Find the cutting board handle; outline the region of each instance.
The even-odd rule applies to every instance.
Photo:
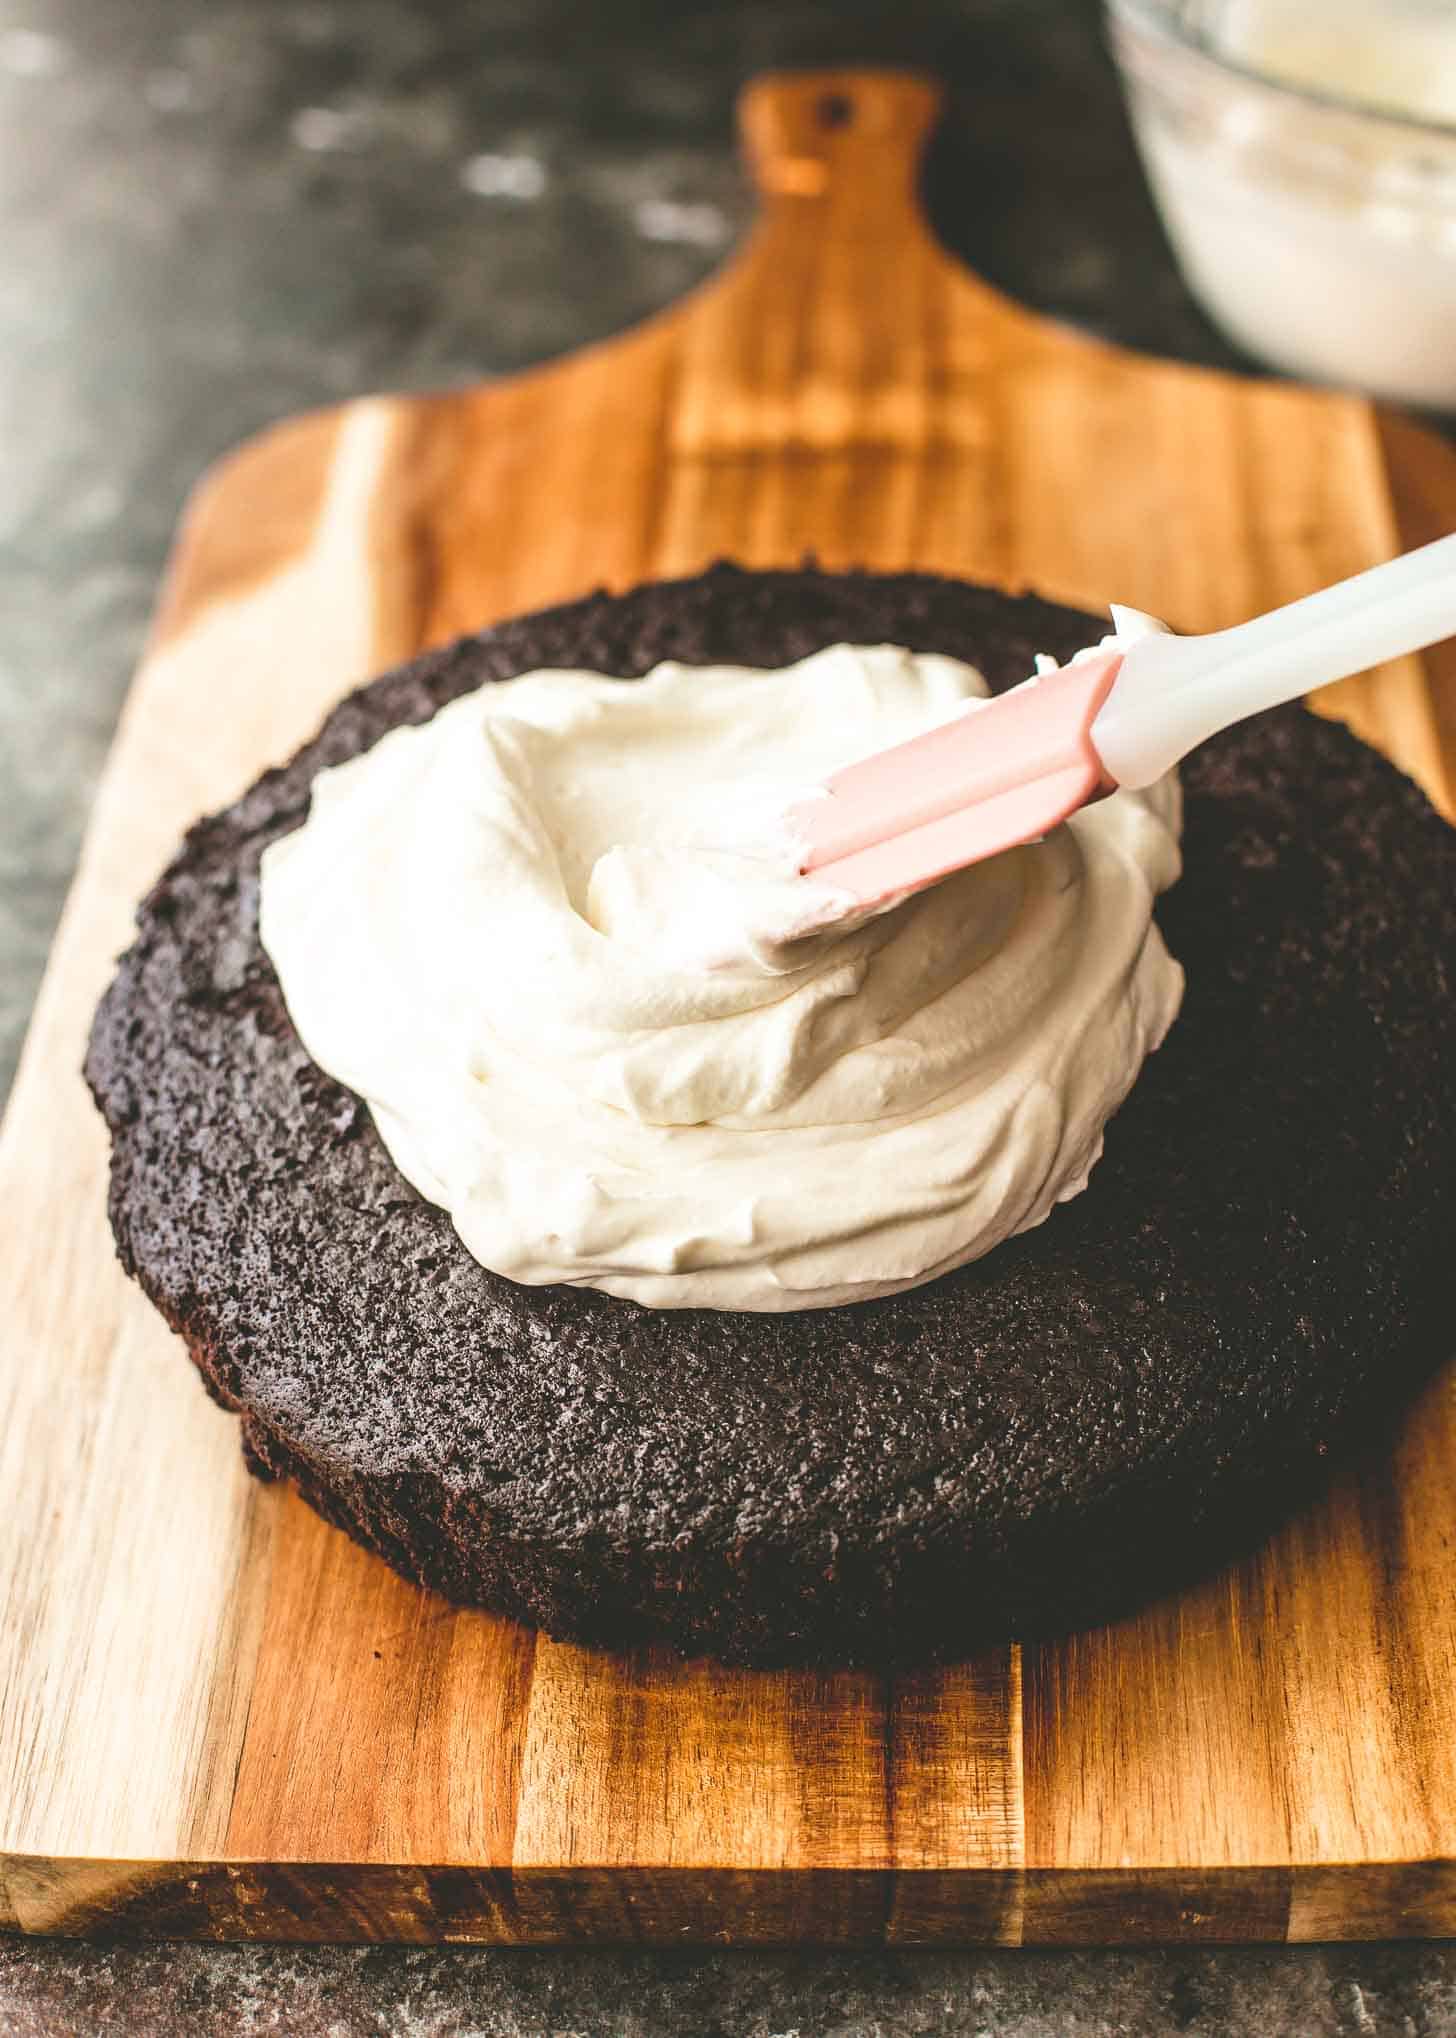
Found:
[[[801,214],[804,206],[828,204],[883,226],[887,211],[900,213],[905,230],[917,236],[925,232],[916,200],[916,182],[922,150],[944,104],[941,89],[922,75],[884,70],[840,69],[766,74],[745,88],[739,103],[740,126],[748,158],[766,208]]]

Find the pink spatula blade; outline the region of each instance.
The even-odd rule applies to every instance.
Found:
[[[955,870],[1045,833],[1106,787],[1107,776],[1089,732],[1121,666],[1121,653],[1106,653],[1060,668],[889,750],[848,767],[830,779],[824,797],[797,805],[788,818],[804,848],[800,869],[870,905],[928,884]]]

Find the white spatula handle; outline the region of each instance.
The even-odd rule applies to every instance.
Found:
[[[1456,634],[1456,536],[1451,535],[1310,596],[1224,631],[1199,637],[1151,635],[1131,645],[1112,690],[1092,726],[1092,740],[1112,779],[1133,788],[1150,784],[1198,744],[1249,715],[1288,702],[1316,688]]]

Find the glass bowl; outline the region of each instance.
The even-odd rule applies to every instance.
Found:
[[[1108,0],[1110,36],[1150,184],[1189,284],[1216,324],[1241,347],[1286,371],[1426,407],[1456,412],[1456,126],[1363,106],[1357,98],[1285,83],[1220,48],[1221,6],[1207,0]]]

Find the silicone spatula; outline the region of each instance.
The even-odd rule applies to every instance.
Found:
[[[1049,831],[1085,804],[1119,787],[1146,787],[1207,738],[1241,720],[1389,659],[1456,635],[1456,538],[1455,534],[1221,633],[1189,637],[1151,633],[1124,649],[1086,653],[965,712],[956,719],[839,771],[819,797],[796,804],[788,821],[801,850],[800,869],[865,906],[878,905]]]

